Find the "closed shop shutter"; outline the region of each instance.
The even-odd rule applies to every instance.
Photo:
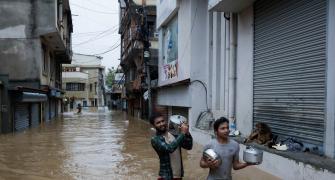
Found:
[[[301,140],[305,143],[320,146],[323,144],[325,124],[324,120],[325,108],[325,76],[326,54],[326,29],[327,1],[323,0],[297,0],[293,1],[289,0],[259,0],[254,5],[254,81],[253,85],[254,93],[254,108],[253,112],[254,124],[258,122],[265,122],[270,126],[275,134],[285,137],[293,137]]]
[[[50,108],[49,109],[50,103],[50,98],[49,101],[45,102],[44,103],[44,117],[45,121],[50,121],[50,112],[49,114]]]
[[[40,109],[39,111],[40,107],[40,104],[38,103],[33,103],[31,106],[31,125],[32,127],[37,126],[39,125],[40,121]]]
[[[28,103],[25,103],[21,104],[16,104],[15,107],[15,130],[17,131],[25,129],[29,127],[29,116],[30,118],[29,111],[29,105]]]
[[[55,100],[51,99],[53,100],[50,100],[50,119],[54,118],[55,116]]]

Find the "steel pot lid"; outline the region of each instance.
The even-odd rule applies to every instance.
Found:
[[[212,149],[206,149],[203,153],[204,156],[213,160],[219,159],[219,157],[217,153]]]
[[[256,149],[252,147],[247,147],[245,151],[246,153],[253,154],[258,155],[256,154],[260,154],[263,152],[260,150]]]
[[[170,116],[169,120],[173,123],[179,125],[183,123],[187,122],[187,120],[184,116],[178,115],[174,115]]]

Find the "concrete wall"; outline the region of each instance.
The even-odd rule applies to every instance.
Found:
[[[190,78],[190,71],[191,59],[191,53],[190,49],[192,40],[191,37],[191,27],[193,18],[196,13],[195,9],[191,10],[191,4],[195,2],[187,0],[188,1],[180,1],[178,12],[176,14],[171,11],[172,15],[167,16],[166,18],[170,19],[165,23],[169,23],[169,21],[177,16],[178,26],[178,49],[177,64],[178,62],[177,71],[177,77],[165,80],[164,74],[163,61],[163,56],[162,51],[159,51],[159,55],[158,60],[159,60],[158,67],[158,72],[159,76],[158,81],[158,86],[162,86],[178,82]],[[159,49],[163,51],[163,30],[161,27],[159,30]],[[158,13],[157,18],[161,17]],[[157,7],[158,9],[161,7]]]
[[[200,83],[193,80],[200,80],[207,88],[208,66],[208,48],[210,43],[206,35],[208,31],[208,12],[206,7],[208,2],[202,1],[197,0],[191,2],[191,34],[190,51],[191,56],[190,81],[191,79],[190,92],[191,107],[189,110],[189,123],[191,127],[195,126],[197,118],[201,112],[207,110],[206,103],[206,88]]]
[[[31,2],[32,1],[25,1],[13,0],[15,1],[2,2],[0,5],[0,50],[1,48],[0,57],[1,61],[0,72],[3,74],[9,74],[10,80],[24,80],[22,79],[38,80],[39,76],[39,68],[41,63],[40,50],[39,46],[40,40],[36,37],[34,20],[33,15],[35,8]],[[27,68],[27,64],[31,66],[31,68]]]
[[[178,13],[174,16],[178,16],[178,76],[178,80],[188,79],[190,76],[191,53],[190,49],[191,45],[191,23],[192,19],[191,4],[192,1],[181,1],[179,6]],[[159,105],[168,106],[179,106],[190,107],[190,93],[189,89],[187,85],[167,87],[158,90],[158,98],[157,100]],[[163,73],[163,64],[162,53],[160,50],[159,54],[159,62],[158,66],[159,72],[160,77]],[[162,40],[162,29],[159,30],[160,35],[159,42],[160,49],[162,49],[163,45]],[[159,85],[165,84],[169,84],[177,80],[168,81],[163,82],[161,77],[159,79]],[[159,17],[159,15],[156,16]]]
[[[34,12],[33,17],[36,21],[37,26],[35,27],[36,29],[36,33],[40,35],[55,32],[57,31],[57,26],[58,28],[57,21],[57,0],[44,0],[42,1],[35,1],[36,5]],[[24,0],[30,2],[32,1],[30,0]]]
[[[249,7],[238,15],[238,25],[237,60],[237,68],[236,91],[236,123],[237,127],[243,135],[247,136],[252,131],[253,115],[253,7]]]
[[[334,95],[335,87],[335,80],[334,82],[335,74],[335,69],[334,71],[335,63],[335,50],[334,52],[335,46],[335,1],[333,0],[329,0],[328,3],[328,22],[327,39],[328,37],[327,44],[327,80],[327,104],[326,125],[325,148],[325,154],[330,157],[334,158],[335,156],[335,101],[335,93]]]
[[[42,54],[40,35],[44,33],[55,32],[56,28],[56,22],[55,9],[56,0],[33,1],[27,0],[3,0],[0,5],[0,50],[1,48],[0,57],[2,65],[0,68],[0,72],[4,74],[9,74],[10,80],[24,80],[28,79],[31,81],[40,81],[42,74],[41,68],[43,59]],[[45,84],[51,84],[45,78]],[[26,68],[28,64],[30,68]]]
[[[263,163],[257,166],[256,167],[266,172],[285,180],[327,180],[334,179],[335,174],[326,170],[318,168],[315,168],[307,164],[290,159],[271,153],[267,152],[263,152]],[[245,150],[246,146],[241,144],[240,147],[240,160],[242,160],[243,154],[243,150]]]
[[[179,85],[181,86],[167,87],[163,88],[158,90],[157,99],[157,101],[158,105],[167,106],[176,106],[189,107],[191,106],[190,102],[190,98],[189,89],[187,85]]]

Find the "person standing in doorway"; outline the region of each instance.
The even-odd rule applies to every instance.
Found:
[[[229,122],[227,118],[221,117],[214,122],[214,131],[216,138],[211,140],[204,148],[204,151],[208,149],[213,149],[219,156],[221,160],[213,160],[202,157],[200,161],[200,168],[209,168],[209,172],[207,180],[214,180],[218,179],[227,180],[232,180],[232,176],[231,173],[232,169],[237,170],[244,168],[252,164],[244,163],[239,162],[239,144],[235,141],[229,138]]]
[[[175,136],[168,132],[168,126],[167,122],[161,114],[157,113],[153,113],[149,120],[156,130],[156,134],[151,138],[151,142],[152,146],[157,153],[159,157],[160,163],[160,167],[158,180],[181,180],[184,175],[183,168],[182,158],[181,153],[181,147],[187,150],[191,150],[193,145],[193,140],[191,135],[189,132],[189,128],[187,124],[181,124],[180,129],[181,133]]]

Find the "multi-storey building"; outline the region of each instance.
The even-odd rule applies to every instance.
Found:
[[[41,1],[21,0],[2,0],[0,4],[0,107],[0,132],[18,131],[51,119],[61,112],[61,64],[66,63],[71,63],[71,41],[72,25],[71,12],[69,4],[69,0],[45,0]]]
[[[130,0],[128,1],[120,0],[120,27],[119,32],[121,35],[121,65],[125,74],[125,87],[126,91],[125,95],[127,99],[128,109],[129,114],[137,117],[146,118],[148,115],[148,101],[143,96],[148,89],[148,83],[155,85],[158,75],[157,71],[158,43],[158,37],[156,31],[156,1],[150,0],[138,1],[140,0]],[[143,55],[143,33],[148,33],[150,44],[150,54],[151,56],[149,62],[145,63]],[[148,23],[148,27],[147,32],[143,32],[144,29],[140,27],[145,23]],[[150,83],[147,77],[146,66],[149,66],[150,76]],[[155,93],[152,89],[151,94],[153,98]]]
[[[101,107],[105,106],[105,98],[104,94],[105,89],[104,84],[105,68],[101,65],[102,57],[98,56],[90,55],[78,54],[74,54],[73,59],[71,64],[64,64],[62,69],[63,89],[65,89],[65,98],[66,110],[75,108],[79,104],[84,107]]]
[[[282,140],[289,138],[303,143],[303,150],[312,153],[296,152],[280,152],[261,146],[256,146],[264,150],[264,156],[263,163],[257,167],[283,179],[330,179],[334,177],[335,169],[335,133],[335,85],[334,81],[335,47],[335,1],[331,0],[214,0],[205,1],[201,0],[170,0],[168,1],[157,1],[157,25],[159,33],[159,79],[158,104],[167,108],[169,114],[182,114],[188,117],[192,135],[195,141],[205,145],[211,137],[213,119],[222,116],[229,118],[230,122],[235,124],[244,137],[250,135],[256,123],[267,123],[272,129],[273,134]],[[241,142],[240,148],[244,149],[245,145]]]

